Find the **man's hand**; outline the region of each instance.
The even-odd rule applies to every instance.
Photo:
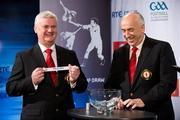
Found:
[[[44,78],[44,72],[43,68],[37,68],[32,72],[31,76],[32,80],[32,82],[34,85],[38,85]]]
[[[117,109],[121,109],[120,110],[124,109],[124,106],[123,101],[124,100],[120,99],[117,105]]]
[[[69,64],[68,67],[69,65],[69,79],[68,79],[71,83],[75,83],[77,80],[80,74],[80,70],[78,66],[73,65],[73,66]]]
[[[125,107],[130,109],[131,110],[135,109],[137,107],[141,108],[145,106],[144,102],[139,98],[135,99],[128,99],[123,102],[123,104]]]

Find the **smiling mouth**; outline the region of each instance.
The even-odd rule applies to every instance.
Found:
[[[135,42],[132,40],[127,40],[130,42]]]
[[[129,42],[131,42],[131,43],[135,41],[129,38],[125,39]]]
[[[53,36],[55,34],[45,34],[48,36]]]

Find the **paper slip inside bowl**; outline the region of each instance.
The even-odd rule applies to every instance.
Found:
[[[69,70],[69,67],[67,66],[63,66],[61,67],[53,67],[47,68],[43,68],[44,72],[49,72],[58,71],[62,71]]]

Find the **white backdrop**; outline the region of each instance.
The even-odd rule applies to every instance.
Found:
[[[146,34],[151,37],[161,40],[168,41],[171,45],[174,51],[176,59],[177,65],[180,65],[180,52],[177,51],[180,51],[179,44],[180,46],[180,25],[178,21],[180,20],[180,14],[178,14],[178,11],[180,11],[180,0],[129,0],[111,0],[111,36],[112,44],[115,42],[119,41],[123,41],[123,37],[122,36],[121,31],[119,28],[119,21],[121,20],[122,16],[126,14],[128,11],[135,10],[139,11],[144,17],[145,19]],[[173,96],[172,98],[175,111],[176,120],[180,120],[180,114],[178,114],[180,110],[180,99],[179,95],[177,96]],[[178,72],[178,79],[180,78],[180,74]],[[178,83],[178,88],[179,88],[179,84]],[[175,92],[179,91],[179,89]]]

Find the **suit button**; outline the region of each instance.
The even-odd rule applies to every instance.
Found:
[[[58,110],[60,109],[56,108],[56,112],[60,111]]]
[[[56,97],[60,96],[58,95],[60,94],[56,94]]]
[[[130,93],[131,98],[134,94],[132,93]]]

